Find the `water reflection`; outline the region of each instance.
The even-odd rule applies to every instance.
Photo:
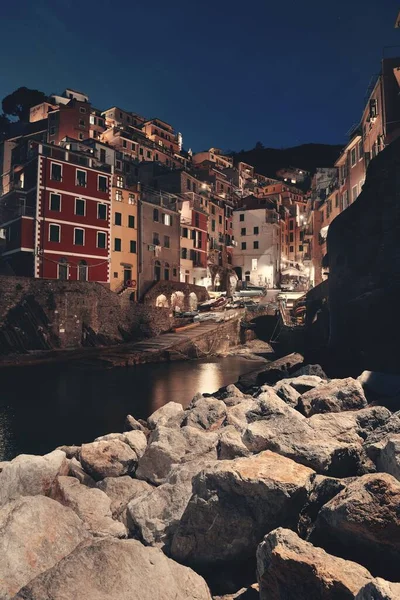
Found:
[[[236,381],[240,375],[257,367],[257,363],[238,357],[229,357],[224,359],[147,365],[110,371],[88,371],[73,369],[67,366],[59,366],[0,371],[0,380],[2,392],[0,399],[0,460],[8,460],[20,453],[43,454],[62,444],[80,444],[108,432],[123,430],[125,417],[129,412],[139,418],[145,418],[168,401],[175,401],[187,406],[198,391],[211,393],[220,387]]]

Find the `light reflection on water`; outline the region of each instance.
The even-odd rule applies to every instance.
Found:
[[[137,418],[145,418],[168,401],[178,402],[186,407],[197,392],[211,393],[223,386],[236,381],[240,375],[257,368],[258,363],[238,357],[197,361],[167,363],[107,371],[79,370],[68,366],[36,367],[0,371],[0,460],[9,460],[20,453],[43,454],[62,444],[80,444],[108,432],[123,431],[125,417],[129,412]]]

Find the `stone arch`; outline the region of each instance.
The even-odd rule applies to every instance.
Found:
[[[198,299],[196,294],[193,292],[192,291],[189,295],[189,309],[192,311],[197,310],[198,303]]]
[[[185,302],[184,294],[183,292],[178,290],[178,291],[172,293],[171,296],[171,309],[177,311],[183,311],[184,309],[184,300]]]
[[[156,307],[163,308],[167,308],[169,307],[167,298],[164,294],[160,294],[156,299]]]

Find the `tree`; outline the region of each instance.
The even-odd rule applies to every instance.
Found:
[[[10,122],[8,119],[4,114],[0,114],[0,141],[5,140],[9,132]]]
[[[11,117],[17,117],[19,121],[28,122],[29,118],[30,108],[47,100],[47,96],[41,91],[24,87],[20,87],[12,93],[5,97],[2,101],[2,108],[5,115]]]
[[[258,141],[257,141],[255,145],[255,148],[253,149],[260,150],[264,149],[264,146],[262,142]]]

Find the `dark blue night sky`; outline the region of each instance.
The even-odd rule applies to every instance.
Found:
[[[400,54],[400,31],[394,24],[400,5],[400,0],[279,0],[218,1],[214,0],[122,0],[89,2],[74,0],[24,0],[2,5],[0,45],[0,99],[21,85],[40,89],[47,93],[61,92],[67,87],[86,92],[95,106],[104,109],[114,105],[152,117],[156,116],[169,122],[183,133],[185,147],[196,151],[213,146],[229,149],[252,148],[259,139],[267,146],[282,147],[309,142],[342,143],[347,131],[359,118],[370,79],[379,69],[384,46],[399,45],[387,51],[391,55]]]

